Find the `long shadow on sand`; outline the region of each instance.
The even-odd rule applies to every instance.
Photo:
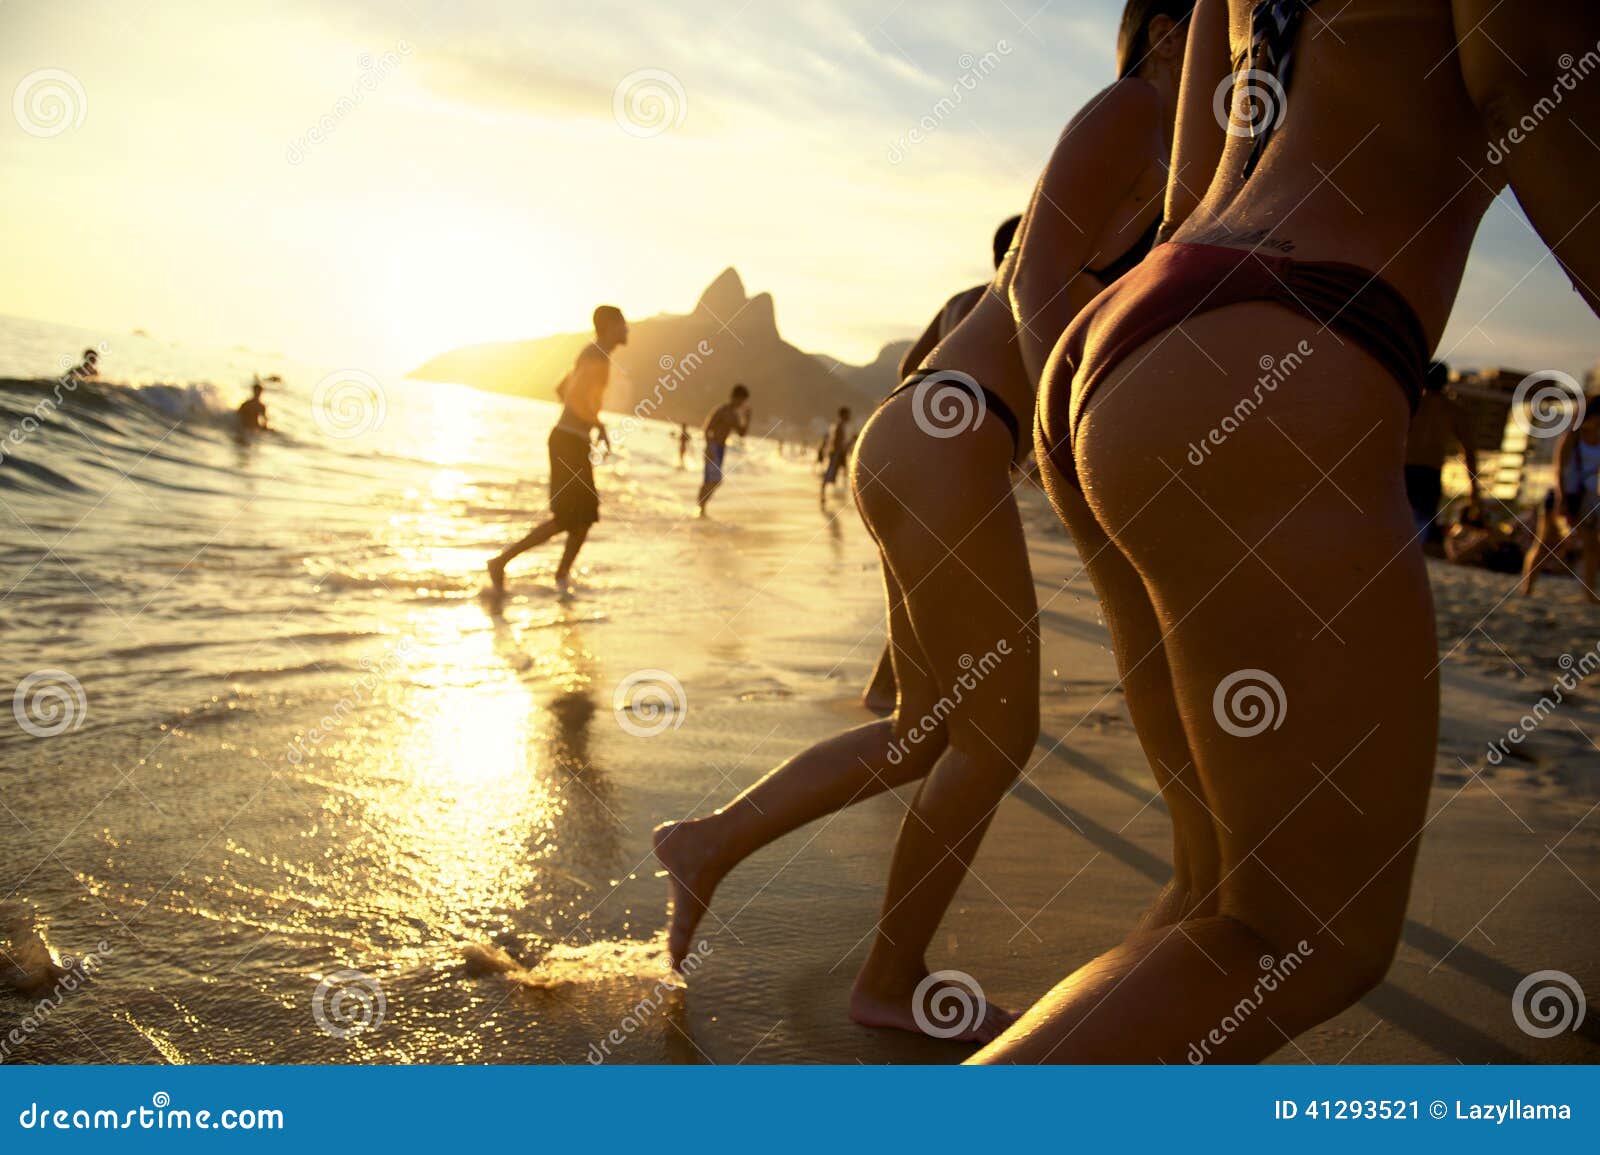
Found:
[[[1532,1060],[1484,1032],[1419,997],[1386,981],[1362,1000],[1362,1004],[1388,1022],[1443,1053],[1467,1062],[1527,1063]],[[1025,778],[1012,789],[1013,796],[1037,812],[1083,836],[1100,851],[1112,856],[1159,886],[1171,880],[1171,864],[1064,803]],[[1412,918],[1406,919],[1403,941],[1433,960],[1502,994],[1509,1004],[1522,975],[1511,966]],[[1101,762],[1077,750],[1060,747],[1041,734],[1037,747],[1146,806],[1168,812],[1158,795],[1152,798],[1153,789],[1128,780]],[[1590,1041],[1600,1043],[1600,1016],[1591,1011],[1576,1032]]]

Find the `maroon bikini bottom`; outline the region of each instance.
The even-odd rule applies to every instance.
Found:
[[[1102,292],[1076,317],[1063,336],[1063,369],[1053,379],[1060,384],[1045,390],[1036,409],[1035,446],[1077,487],[1074,451],[1078,426],[1094,389],[1134,350],[1199,313],[1241,303],[1264,301],[1281,305],[1350,340],[1385,365],[1415,410],[1427,369],[1430,350],[1421,324],[1411,306],[1392,286],[1364,268],[1346,263],[1301,261],[1278,255],[1211,245],[1172,242],[1156,247],[1140,264]]]

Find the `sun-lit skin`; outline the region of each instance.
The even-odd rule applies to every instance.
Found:
[[[731,264],[778,301],[784,334],[802,347],[865,362],[888,340],[915,337],[918,322],[956,287],[984,279],[983,242],[997,221],[1021,208],[1059,129],[1060,109],[1079,106],[1108,80],[1103,51],[1120,7],[1112,0],[1040,11],[1025,28],[1003,8],[944,2],[902,7],[838,0],[793,11],[766,6],[733,14],[708,0],[652,9],[648,20],[622,5],[481,4],[414,17],[369,7],[308,4],[261,11],[188,2],[148,6],[84,3],[68,19],[47,3],[8,2],[0,13],[0,79],[7,94],[33,69],[59,66],[80,80],[87,100],[81,125],[41,140],[0,116],[0,248],[0,312],[124,331],[139,328],[190,344],[278,351],[322,363],[401,372],[458,345],[583,330],[594,301],[613,300],[631,316],[687,310],[712,273]],[[1453,362],[1587,369],[1600,331],[1505,199],[1488,215],[1442,355]],[[663,67],[682,83],[683,117],[645,139],[619,128],[612,103],[619,80],[642,67]],[[316,143],[306,133],[356,90],[363,97]],[[992,69],[966,90],[962,62],[991,54]],[[361,89],[363,53],[377,80]],[[1528,276],[1504,302],[1503,285]]]

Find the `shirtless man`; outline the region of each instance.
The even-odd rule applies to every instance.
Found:
[[[735,432],[742,437],[747,434],[751,416],[749,401],[750,391],[742,384],[736,384],[731,391],[730,400],[712,411],[704,424],[705,450],[705,461],[702,485],[697,500],[700,516],[705,517],[707,503],[722,481],[727,438]]]
[[[69,375],[81,380],[94,378],[98,376],[98,351],[92,347],[84,350],[81,363],[69,371]]]
[[[568,536],[555,576],[556,587],[564,594],[569,591],[571,569],[592,525],[599,520],[599,498],[594,483],[591,455],[591,432],[598,432],[598,444],[609,450],[609,439],[600,416],[613,351],[627,342],[629,330],[622,312],[614,306],[602,305],[593,312],[595,339],[578,354],[574,367],[557,389],[565,405],[548,439],[551,517],[486,563],[495,598],[503,596],[505,567],[511,559],[563,532]]]
[[[1429,367],[1422,394],[1409,426],[1404,470],[1407,498],[1415,518],[1418,533],[1424,536],[1424,544],[1433,544],[1439,536],[1435,521],[1442,493],[1441,475],[1443,462],[1454,445],[1459,445],[1464,455],[1469,479],[1471,503],[1476,507],[1481,499],[1476,456],[1465,411],[1445,391],[1449,370],[1442,362],[1432,362]]]
[[[268,430],[266,407],[261,399],[265,388],[258,377],[251,385],[251,397],[241,404],[236,411],[237,433],[240,440],[246,440],[258,433]]]

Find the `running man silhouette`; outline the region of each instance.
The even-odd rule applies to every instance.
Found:
[[[600,416],[604,390],[608,384],[611,352],[627,342],[628,326],[622,312],[614,306],[602,305],[593,312],[595,339],[578,354],[573,368],[557,389],[565,406],[548,439],[552,517],[486,563],[496,598],[503,595],[505,567],[513,558],[563,532],[568,538],[554,578],[561,593],[569,592],[571,569],[592,525],[599,520],[599,498],[594,482],[591,454],[591,431],[599,431],[598,443],[609,452],[610,442]]]

